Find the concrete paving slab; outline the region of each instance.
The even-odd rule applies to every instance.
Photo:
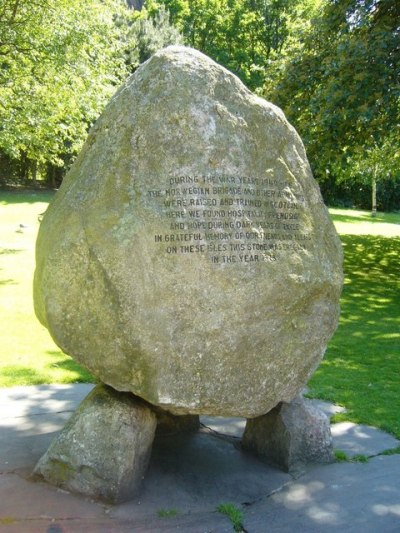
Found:
[[[226,429],[227,437],[218,435],[204,427],[196,434],[171,437],[158,437],[154,444],[151,462],[140,495],[124,505],[111,507],[62,491],[43,483],[35,483],[28,478],[33,467],[79,403],[91,389],[91,386],[43,386],[28,388],[19,387],[0,391],[0,426],[1,430],[0,443],[0,531],[5,527],[25,531],[38,531],[45,525],[59,531],[88,531],[87,524],[92,523],[93,531],[124,531],[166,531],[178,528],[184,531],[231,531],[229,520],[215,510],[218,504],[231,501],[240,505],[242,501],[252,501],[280,487],[291,479],[289,475],[265,465],[252,456],[242,453],[236,445],[239,440],[232,437],[236,430],[234,422],[226,420],[214,423],[217,429]],[[176,509],[177,517],[163,518],[158,516],[160,511]]]
[[[200,431],[195,434],[155,439],[150,466],[146,475],[140,496],[125,504],[116,507],[110,512],[110,516],[131,519],[165,509],[175,509],[181,514],[203,511],[213,512],[219,504],[230,502],[240,505],[244,502],[251,502],[278,489],[291,480],[290,475],[264,464],[254,457],[237,449],[231,442]]]
[[[360,425],[350,422],[342,422],[331,425],[331,430],[334,449],[343,451],[350,457],[357,455],[364,455],[368,457],[374,456],[381,453],[386,450],[400,446],[400,441],[393,436],[376,428],[364,425]],[[213,431],[241,439],[246,423],[246,419],[241,418],[203,417],[200,418],[202,424]],[[329,417],[336,413],[346,411],[343,407],[334,405],[320,400],[311,400],[312,403]]]
[[[337,413],[342,413],[346,411],[344,407],[333,404],[322,400],[316,399],[310,399],[309,401],[317,408],[324,412],[328,418]]]
[[[17,517],[22,520],[47,519],[51,520],[82,519],[104,519],[105,515],[105,507],[88,499],[77,496],[61,490],[44,483],[37,483],[24,478],[17,473],[0,476],[1,499],[0,504],[0,516]]]
[[[46,385],[27,387],[15,387],[7,389],[0,389],[0,470],[7,471],[17,468],[31,470],[56,434],[60,431],[77,406],[94,386],[90,384],[74,384],[72,385]]]
[[[335,449],[342,450],[350,457],[357,455],[364,455],[368,457],[376,455],[386,450],[400,446],[400,441],[391,435],[372,427],[357,424],[350,422],[342,422],[331,425],[331,431]]]
[[[95,386],[92,384],[79,383],[63,385],[61,384],[30,386],[31,387],[20,386],[4,389],[0,389],[0,420],[7,420],[9,417],[13,418],[29,416],[46,413],[58,413],[68,411],[73,411],[76,407],[91,390]]]
[[[228,519],[216,511],[217,504],[231,501],[244,511],[244,526],[248,533],[304,531],[308,532],[335,531],[358,533],[381,531],[400,532],[400,455],[374,457],[367,463],[338,463],[311,468],[297,480],[242,452],[238,445],[245,423],[244,419],[229,419],[202,417],[202,428],[197,434],[175,437],[159,437],[154,444],[151,462],[141,493],[129,503],[112,507],[30,480],[29,475],[34,465],[75,408],[91,389],[91,385],[20,387],[0,390],[0,533],[105,533],[158,532],[221,533],[234,531]],[[375,429],[341,423],[332,426],[336,448],[351,453],[371,455],[399,445],[396,439]],[[176,510],[176,516],[160,517],[159,512]]]
[[[316,532],[314,533],[344,531],[348,533],[383,532],[387,533],[400,531],[400,455],[374,457],[367,463],[337,463],[327,466],[314,467],[300,479],[286,486],[280,491],[256,503],[246,512],[245,529],[252,533],[264,533],[268,531],[290,532],[297,531]]]

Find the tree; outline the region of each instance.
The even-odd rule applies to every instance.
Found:
[[[132,73],[140,64],[148,59],[158,50],[172,44],[183,44],[183,39],[180,33],[170,22],[170,17],[168,12],[163,5],[149,15],[147,9],[141,10],[140,16],[134,15],[124,21],[125,26],[127,62],[129,70]]]
[[[117,87],[140,63],[159,48],[180,41],[179,33],[170,25],[167,13],[161,9],[156,16],[150,19],[145,8],[140,12],[129,9],[124,0],[34,0],[27,2],[20,0],[4,0],[0,12],[0,161],[7,165],[12,161],[17,162],[20,175],[25,178],[29,175],[35,181],[38,169],[50,176],[52,183],[63,176],[57,169],[68,165],[79,150],[90,126],[94,122]]]
[[[115,89],[116,84],[127,74],[120,48],[124,45],[119,38],[114,20],[117,13],[125,8],[121,2],[110,0],[100,2],[89,0],[83,3],[78,0],[47,0],[27,2],[5,0],[0,17],[0,50],[2,66],[0,78],[0,149],[11,157],[25,159],[31,162],[33,177],[38,163],[64,164],[62,158],[77,151],[87,130]]]
[[[239,76],[246,85],[254,90],[263,86],[269,61],[272,55],[279,52],[288,36],[288,20],[301,0],[154,0],[148,3],[148,8],[150,12],[158,10],[160,5],[164,5],[170,13],[172,23],[182,32],[186,44],[203,52]]]
[[[289,41],[284,54],[276,63],[265,86],[265,94],[283,108],[304,139],[315,174],[322,181],[328,173],[339,180],[354,179],[352,167],[359,168],[363,157],[369,160],[372,155],[396,146],[386,140],[396,129],[399,122],[399,54],[400,6],[393,0],[326,0],[315,4],[314,20],[299,40]],[[393,167],[392,176],[398,175],[398,171]]]
[[[376,216],[377,208],[377,187],[379,180],[390,179],[396,175],[400,177],[400,147],[398,142],[399,136],[399,131],[392,131],[381,137],[381,144],[378,144],[372,136],[369,143],[364,147],[361,153],[354,153],[348,162],[349,166],[349,177],[361,182],[369,181],[371,185],[371,194],[372,216]]]

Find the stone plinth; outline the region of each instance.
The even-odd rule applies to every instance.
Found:
[[[323,412],[313,406],[310,401],[299,396],[289,404],[285,403],[280,404],[265,415],[247,421],[242,443],[243,448],[254,452],[268,461],[289,472],[295,472],[302,469],[306,463],[327,463],[332,462],[333,458],[332,440],[329,419]]]
[[[35,467],[34,476],[67,490],[110,502],[118,503],[131,499],[139,488],[147,468],[156,427],[156,415],[144,402],[130,394],[118,392],[104,385],[98,385],[84,400],[61,432]]]

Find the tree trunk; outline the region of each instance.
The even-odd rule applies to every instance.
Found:
[[[377,211],[377,206],[376,191],[376,187],[377,169],[375,165],[373,169],[372,182],[372,210],[371,215],[372,217],[376,217]]]
[[[28,181],[29,173],[29,162],[27,157],[26,152],[21,151],[20,158],[20,177],[24,184]]]
[[[130,8],[132,8],[137,11],[141,11],[143,7],[144,3],[144,0],[127,0],[127,3]]]
[[[31,163],[32,181],[35,188],[37,187],[37,161],[35,160],[34,159]]]

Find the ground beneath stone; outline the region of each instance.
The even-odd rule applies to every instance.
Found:
[[[400,455],[378,455],[386,450],[399,446],[400,442],[391,436],[373,428],[346,423],[332,425],[334,448],[342,450],[349,457],[363,455],[370,458],[367,463],[351,462],[309,467],[296,478],[271,467],[240,449],[240,437],[244,428],[245,420],[203,417],[201,431],[192,435],[158,438],[154,444],[151,462],[140,494],[127,503],[112,507],[74,495],[45,484],[32,482],[29,477],[33,467],[79,403],[91,389],[92,385],[79,384],[12,388],[0,390],[0,532],[93,533],[157,532],[184,531],[197,533],[212,532],[220,533],[234,531],[228,517],[215,510],[222,503],[231,502],[244,513],[243,529],[251,533],[307,531],[394,532],[400,529]],[[319,405],[328,415],[335,411],[336,406],[319,401]]]

